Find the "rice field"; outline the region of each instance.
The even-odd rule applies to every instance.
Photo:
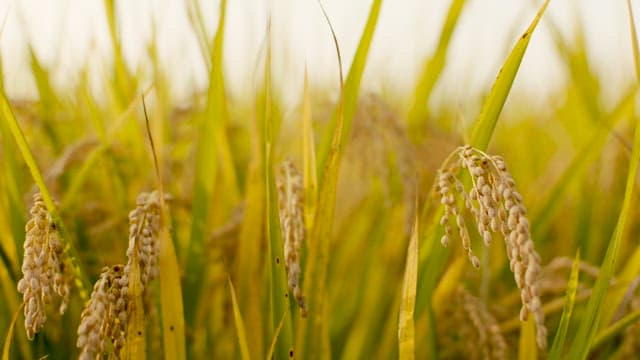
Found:
[[[332,31],[331,16],[318,6],[326,21],[326,34],[334,40],[337,68],[346,70],[335,74],[336,94],[309,81],[306,71],[295,112],[285,111],[281,92],[273,78],[272,45],[278,40],[267,27],[255,74],[256,89],[240,98],[229,96],[227,75],[223,69],[227,1],[221,0],[216,27],[209,35],[197,1],[189,1],[191,26],[208,70],[208,88],[181,102],[173,96],[170,70],[162,66],[155,39],[146,46],[150,69],[134,72],[124,61],[115,0],[103,0],[113,48],[112,59],[98,96],[88,68],[77,69],[79,81],[70,88],[56,88],[48,65],[31,49],[31,71],[38,92],[35,98],[16,98],[0,86],[0,340],[4,359],[262,359],[397,359],[628,359],[640,355],[640,215],[636,180],[640,161],[640,131],[637,107],[640,61],[632,4],[628,0],[629,56],[636,68],[618,98],[611,102],[585,48],[583,26],[568,38],[544,15],[550,1],[541,1],[535,14],[514,38],[491,87],[468,103],[481,104],[475,118],[461,123],[456,104],[443,101],[435,109],[432,94],[447,65],[449,47],[467,0],[451,0],[435,50],[425,58],[410,99],[394,99],[361,86],[383,1],[373,0],[349,67],[342,64],[341,39]],[[549,27],[568,80],[551,95],[556,101],[542,109],[516,98],[503,110],[531,42],[539,27]]]

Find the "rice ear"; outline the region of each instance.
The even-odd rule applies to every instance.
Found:
[[[453,225],[457,228],[465,251],[474,267],[480,267],[480,261],[471,248],[470,238],[464,215],[465,211],[470,213],[475,221],[478,233],[486,247],[490,245],[493,234],[501,233],[506,245],[506,251],[517,286],[521,292],[522,307],[520,314],[521,321],[526,321],[530,313],[534,315],[536,327],[536,338],[539,349],[547,348],[547,332],[544,322],[544,315],[539,294],[539,278],[541,258],[535,250],[531,235],[523,199],[515,187],[515,182],[509,172],[503,159],[499,156],[491,156],[478,149],[467,145],[457,148],[447,159],[439,171],[437,187],[444,213],[440,222],[444,228],[445,234],[441,241],[444,246],[448,244],[453,233]],[[462,174],[463,169],[471,180],[471,190],[466,191]]]

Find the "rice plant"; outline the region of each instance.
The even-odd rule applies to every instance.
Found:
[[[317,11],[326,21],[326,36],[334,43],[337,68],[332,89],[313,84],[306,69],[295,111],[287,111],[272,60],[279,40],[267,26],[255,66],[254,87],[240,98],[230,95],[223,63],[228,32],[226,1],[220,1],[214,30],[210,33],[200,2],[191,0],[183,4],[209,76],[205,90],[193,92],[186,101],[172,95],[171,70],[158,55],[158,42],[153,36],[147,45],[149,62],[138,72],[125,63],[116,2],[105,0],[103,9],[112,46],[111,61],[98,84],[88,76],[91,66],[77,69],[79,81],[67,89],[51,85],[55,71],[28,46],[37,97],[24,99],[13,96],[0,80],[0,318],[3,359],[77,358],[84,359],[372,358],[377,359],[623,359],[640,354],[640,254],[636,183],[640,152],[637,104],[640,58],[631,2],[627,1],[631,43],[625,45],[637,72],[607,107],[599,76],[591,69],[584,43],[585,29],[578,23],[573,37],[566,36],[546,13],[549,0],[539,2],[536,14],[512,42],[493,83],[482,96],[467,101],[482,105],[468,126],[457,126],[456,104],[433,96],[446,68],[450,44],[468,1],[451,0],[435,49],[424,58],[410,98],[397,99],[361,86],[380,16],[393,3],[372,0],[355,52],[343,73],[341,40],[333,28],[332,15],[319,4]],[[509,96],[517,74],[529,71],[523,61],[539,28],[548,28],[569,80],[548,97],[558,99],[543,109]]]

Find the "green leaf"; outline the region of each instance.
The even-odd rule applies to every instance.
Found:
[[[264,147],[263,151],[265,199],[266,209],[265,213],[266,223],[267,257],[266,261],[270,287],[270,316],[273,333],[279,327],[278,316],[295,306],[288,290],[287,276],[284,264],[284,245],[281,232],[276,185],[274,173],[273,150],[276,137],[272,110],[271,53],[270,29],[268,32],[268,37],[265,67],[265,98],[263,118],[263,132],[262,136]],[[289,354],[298,353],[294,348],[293,326],[291,318],[286,318],[277,338],[274,355],[276,359],[290,358]]]
[[[193,196],[191,232],[188,250],[184,292],[186,321],[193,325],[206,270],[205,242],[210,228],[211,205],[214,197],[214,189],[217,178],[219,140],[223,129],[222,125],[225,117],[225,95],[222,63],[226,0],[222,0],[220,4],[220,17],[214,41],[212,55],[212,66],[209,75],[209,87],[204,115],[199,126],[196,155],[196,163]]]

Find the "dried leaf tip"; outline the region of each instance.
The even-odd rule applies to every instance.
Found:
[[[467,145],[458,148],[446,159],[438,174],[437,188],[444,211],[444,215],[440,220],[445,233],[441,241],[445,247],[453,235],[453,225],[457,228],[463,247],[475,268],[479,267],[480,262],[471,249],[470,238],[464,215],[465,211],[471,214],[475,222],[477,231],[486,246],[490,244],[494,235],[500,233],[505,241],[507,255],[510,261],[510,268],[514,275],[515,281],[521,292],[522,308],[520,314],[521,321],[525,321],[530,313],[535,317],[538,347],[544,349],[547,345],[547,332],[544,322],[544,316],[539,295],[539,278],[541,258],[535,250],[531,236],[525,208],[522,197],[515,187],[515,182],[508,170],[505,162],[502,157],[489,155],[478,149]],[[471,180],[471,189],[467,192],[460,173],[466,170]]]
[[[302,176],[291,159],[287,159],[280,165],[277,178],[277,185],[279,208],[279,215],[284,245],[284,255],[288,281],[288,287],[293,293],[299,305],[302,316],[306,316],[306,306],[300,285],[301,263],[300,265],[302,246],[305,235],[303,187]]]
[[[34,335],[43,327],[46,320],[46,313],[45,304],[51,303],[56,296],[62,298],[59,310],[61,314],[65,312],[68,302],[73,277],[70,271],[70,265],[61,240],[60,235],[52,218],[48,211],[40,193],[36,193],[33,197],[34,203],[30,211],[31,217],[25,226],[26,238],[24,244],[24,257],[22,266],[23,278],[19,280],[17,288],[19,292],[23,294],[26,333],[29,339],[33,339]]]

